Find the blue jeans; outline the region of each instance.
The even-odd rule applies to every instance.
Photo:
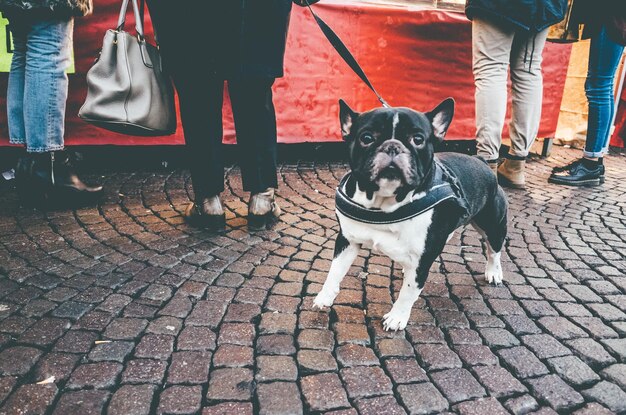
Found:
[[[614,89],[614,79],[621,56],[624,50],[624,46],[614,42],[609,38],[605,27],[602,27],[599,33],[591,39],[588,70],[585,88],[589,106],[587,135],[584,156],[589,157],[602,157],[608,146],[610,130],[614,120],[615,112]]]
[[[55,20],[45,20],[21,16],[9,19],[14,45],[14,50],[8,82],[7,103],[9,135],[11,143],[25,145],[28,152],[45,152],[64,149],[64,130],[66,103],[68,92],[68,78],[65,72],[71,62],[71,52],[73,25],[73,19]]]

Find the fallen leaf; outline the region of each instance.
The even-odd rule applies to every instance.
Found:
[[[38,385],[44,385],[54,383],[56,379],[55,376],[51,376],[46,379],[36,383]]]

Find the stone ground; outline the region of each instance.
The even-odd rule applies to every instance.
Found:
[[[228,232],[219,236],[188,227],[180,217],[191,189],[186,171],[178,170],[106,173],[107,198],[98,207],[46,213],[18,207],[15,192],[6,185],[0,188],[0,414],[251,414],[333,413],[338,414],[420,414],[450,412],[464,414],[538,413],[604,414],[626,412],[626,235],[625,155],[608,157],[606,184],[596,189],[575,189],[546,184],[550,168],[578,156],[579,151],[556,149],[553,158],[529,162],[530,185],[527,191],[507,191],[510,203],[510,230],[504,256],[505,284],[496,288],[483,282],[484,254],[477,234],[470,228],[456,234],[436,263],[406,331],[386,334],[380,323],[400,285],[400,270],[386,258],[363,251],[346,279],[333,309],[320,312],[312,310],[312,296],[319,290],[329,267],[337,225],[333,210],[333,189],[346,170],[344,163],[304,162],[281,165],[279,199],[285,213],[272,230],[250,234],[246,227],[246,200],[236,168],[227,172]]]

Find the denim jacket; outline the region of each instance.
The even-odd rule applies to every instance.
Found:
[[[93,5],[92,0],[0,0],[0,11],[7,14],[24,13],[31,13],[55,17],[84,16],[93,12]]]
[[[559,22],[564,18],[567,5],[567,0],[467,0],[465,9],[467,17],[470,19],[476,17],[499,22],[505,25],[531,32],[537,33],[554,24]]]
[[[602,25],[606,27],[610,38],[619,44],[626,45],[626,4],[621,0],[575,0],[571,18],[577,23],[584,24],[583,39],[590,38],[599,32]]]

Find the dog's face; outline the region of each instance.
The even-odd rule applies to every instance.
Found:
[[[408,108],[379,108],[363,113],[354,112],[344,101],[340,100],[340,119],[343,137],[349,146],[350,167],[360,189],[366,192],[369,199],[375,194],[384,197],[390,197],[395,195],[398,200],[402,200],[408,192],[421,186],[429,173],[433,162],[434,146],[437,142],[442,141],[451,122],[454,110],[454,101],[449,97],[431,111],[426,113],[418,112]]]

